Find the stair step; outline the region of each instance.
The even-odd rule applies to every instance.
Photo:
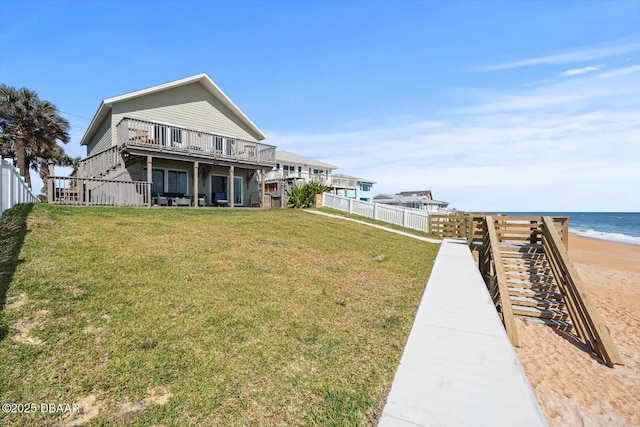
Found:
[[[507,278],[506,282],[509,287],[513,287],[529,289],[542,290],[557,290],[558,286],[555,282],[546,282],[534,281],[511,279]]]
[[[566,306],[563,301],[553,300],[549,300],[541,298],[526,297],[520,296],[511,296],[510,298],[513,306],[514,305],[532,307],[543,308],[558,309],[562,309]]]
[[[514,257],[509,257],[509,254],[504,254],[504,252],[501,256],[503,260],[503,263],[507,263],[517,265],[526,265],[524,266],[533,265],[541,265],[545,266],[549,265],[544,253],[534,254],[528,254],[531,255],[536,255],[536,257],[524,258],[520,256],[523,254],[517,253],[519,254],[513,253]]]
[[[525,306],[513,305],[512,306],[513,315],[517,315],[551,319],[566,320],[569,318],[569,314],[567,312],[560,310],[548,308],[541,308]]]
[[[544,279],[553,279],[555,276],[548,274],[532,273],[520,271],[505,271],[505,274],[513,278],[526,278],[532,280],[540,281]]]
[[[545,290],[525,288],[509,287],[509,292],[511,296],[515,296],[535,298],[539,298],[549,300],[562,300],[562,296],[561,293],[550,290]]]
[[[546,259],[544,252],[502,252],[501,254],[503,261],[508,260],[515,260],[536,261],[541,261]]]
[[[570,320],[565,320],[542,318],[536,318],[525,316],[515,316],[518,318],[525,321],[538,323],[545,324],[555,329],[564,331],[568,331],[568,332],[573,330],[573,325]]]

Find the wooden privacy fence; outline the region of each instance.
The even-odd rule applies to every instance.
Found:
[[[150,206],[150,183],[138,181],[127,181],[100,179],[91,179],[67,177],[48,177],[47,182],[47,190],[48,202],[52,204],[86,206],[129,206],[133,207]]]
[[[0,217],[5,209],[9,209],[17,204],[24,203],[35,203],[39,201],[38,198],[28,186],[20,173],[19,169],[14,166],[12,159],[4,159],[0,158]]]

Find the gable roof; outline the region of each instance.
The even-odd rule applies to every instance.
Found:
[[[339,168],[333,165],[312,159],[302,156],[286,151],[282,150],[278,150],[276,153],[276,162],[281,163],[293,163],[303,165],[311,166],[315,166],[320,168],[333,170]]]
[[[264,134],[242,111],[209,77],[205,72],[197,75],[132,92],[109,98],[104,99],[100,105],[81,141],[81,145],[86,145],[97,131],[104,119],[108,116],[112,109],[113,104],[123,101],[179,87],[198,82],[233,113],[252,130],[258,135],[258,140],[262,140],[266,138]]]

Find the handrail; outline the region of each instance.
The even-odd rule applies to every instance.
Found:
[[[512,345],[519,347],[519,342],[513,313],[511,305],[511,301],[505,273],[500,252],[499,242],[495,226],[494,220],[492,216],[487,216],[484,220],[485,229],[488,236],[490,256],[494,268],[495,278],[497,282],[503,323]]]
[[[117,146],[138,147],[189,155],[196,155],[200,157],[213,159],[271,166],[276,166],[275,155],[276,147],[256,141],[251,141],[240,138],[218,134],[211,132],[186,128],[178,125],[173,125],[139,119],[125,117],[116,125],[117,137]]]
[[[77,177],[82,178],[93,178],[106,173],[111,169],[120,165],[120,160],[119,147],[114,146],[81,160],[78,169]]]
[[[551,218],[543,217],[542,235],[543,239],[543,249],[549,254],[548,259],[557,282],[570,314],[571,319],[579,336],[590,346],[592,350],[604,360],[610,368],[615,364],[623,365],[623,361],[614,344],[607,328],[603,322],[586,292],[580,279],[570,259],[566,248]]]

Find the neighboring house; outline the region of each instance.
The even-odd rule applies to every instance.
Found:
[[[107,187],[103,180],[118,181],[124,189],[126,182],[143,183],[128,193],[141,193],[145,205],[150,201],[161,204],[222,204],[226,201],[229,206],[246,206],[259,203],[259,193],[265,194],[257,178],[258,174],[272,169],[275,164],[275,146],[260,143],[266,136],[205,73],[103,100],[80,144],[87,147],[87,157],[82,161],[77,174],[83,181],[84,191],[78,191],[79,204],[101,204],[98,197],[99,187]],[[120,196],[100,189],[100,196],[112,200]]]
[[[402,192],[395,194],[381,194],[377,195],[373,198],[373,202],[382,204],[412,208],[425,210],[435,212],[446,211],[449,203],[432,199],[431,191],[426,191],[406,192]]]
[[[332,171],[338,168],[333,165],[286,151],[280,150],[275,152],[276,163],[272,170],[266,172],[265,177],[265,190],[267,195],[270,196],[274,206],[286,207],[286,192],[290,190],[294,185],[300,186],[310,182],[316,182],[333,188],[334,180],[338,186],[343,184],[340,180],[333,179]]]
[[[355,187],[350,186],[346,188],[339,189],[336,191],[337,195],[367,202],[372,202],[374,197],[373,186],[376,182],[372,180],[365,179],[347,175],[343,175],[333,174],[333,180],[339,179],[344,180],[345,183],[352,184],[355,182]]]

